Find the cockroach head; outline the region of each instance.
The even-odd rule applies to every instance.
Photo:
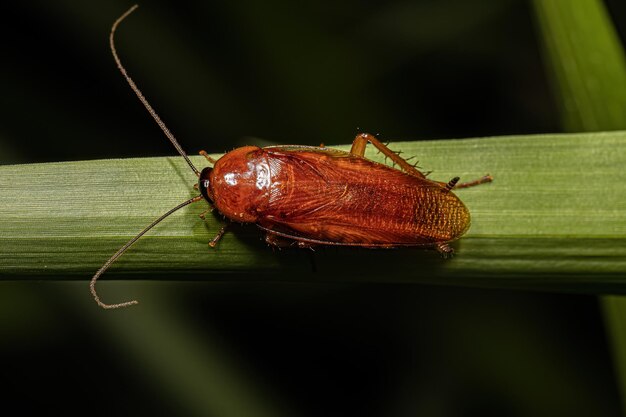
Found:
[[[205,167],[201,172],[199,179],[198,187],[201,194],[208,202],[213,202],[213,198],[212,193],[210,189],[210,175],[213,169],[212,167]]]

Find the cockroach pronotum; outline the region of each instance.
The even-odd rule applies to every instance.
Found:
[[[458,239],[468,230],[470,223],[469,210],[451,190],[469,187],[492,181],[490,174],[470,182],[459,183],[459,177],[454,177],[448,183],[430,180],[420,171],[372,135],[363,133],[357,135],[349,152],[324,147],[293,145],[260,147],[246,146],[232,150],[216,160],[201,152],[212,166],[199,171],[128,75],[117,54],[114,42],[114,34],[120,23],[137,8],[136,4],[115,21],[110,31],[110,47],[117,66],[139,99],[199,179],[197,186],[200,194],[176,206],[157,219],[122,247],[96,272],[90,283],[90,290],[98,305],[107,309],[123,307],[138,304],[136,300],[115,304],[106,304],[101,301],[95,289],[96,282],[103,272],[143,235],[172,213],[192,203],[204,200],[230,221],[255,224],[265,232],[265,241],[270,245],[281,247],[293,246],[307,248],[318,245],[352,246],[370,248],[390,248],[412,246],[434,248],[444,256],[449,256],[454,252],[449,243]],[[368,142],[397,165],[400,169],[366,159],[364,155]],[[224,234],[225,225],[208,244],[213,247]]]

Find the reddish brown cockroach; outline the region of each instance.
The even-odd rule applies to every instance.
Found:
[[[489,175],[471,182],[459,183],[459,176],[446,183],[429,180],[425,175],[373,136],[365,133],[357,135],[349,152],[322,147],[292,145],[263,147],[247,146],[230,151],[217,160],[213,160],[203,151],[199,152],[214,166],[205,168],[200,172],[194,165],[126,72],[117,54],[114,43],[114,34],[117,27],[137,6],[133,6],[113,24],[110,35],[110,45],[116,64],[140,100],[199,179],[197,187],[201,194],[170,210],[152,223],[115,253],[97,272],[91,280],[90,289],[98,305],[104,308],[115,308],[138,304],[135,300],[117,304],[104,304],[95,292],[95,284],[99,276],[137,240],[166,217],[185,206],[203,199],[231,221],[255,224],[265,232],[265,239],[268,244],[280,247],[288,246],[309,247],[316,245],[356,246],[370,248],[387,248],[407,246],[433,247],[445,256],[452,254],[453,250],[448,244],[461,237],[470,226],[470,213],[459,198],[452,193],[453,189],[473,186],[493,180]],[[401,168],[398,169],[366,159],[363,154],[369,142]],[[225,232],[225,225],[209,244],[213,247]]]

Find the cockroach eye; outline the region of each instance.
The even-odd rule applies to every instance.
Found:
[[[212,201],[209,195],[210,181],[209,177],[213,168],[209,167],[205,167],[202,171],[200,175],[198,184],[200,193],[206,201]]]

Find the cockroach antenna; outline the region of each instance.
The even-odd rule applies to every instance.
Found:
[[[110,258],[105,263],[96,273],[90,281],[90,290],[97,304],[104,309],[114,309],[138,304],[137,300],[128,301],[116,304],[107,304],[102,302],[96,291],[95,286],[97,279],[124,253],[140,238],[151,229],[167,217],[178,210],[192,203],[202,200],[202,196],[196,196],[184,202],[173,208],[154,221],[137,235],[123,246]]]
[[[179,153],[198,177],[200,176],[200,173],[191,161],[174,136],[149,103],[135,83],[128,74],[119,57],[116,50],[114,39],[115,32],[120,23],[134,11],[138,8],[138,5],[134,5],[115,21],[112,26],[109,38],[111,51],[118,68],[127,81],[131,88],[135,93],[141,102],[173,145]]]
[[[110,46],[113,56],[118,68],[127,81],[133,91],[176,149],[199,178],[200,173],[191,161],[174,136],[157,114],[131,78],[127,73],[117,54],[114,41],[114,35],[116,30],[120,23],[138,7],[138,5],[134,5],[114,22],[110,34]],[[90,281],[90,290],[97,304],[104,309],[114,309],[138,304],[137,300],[128,301],[116,304],[107,304],[101,301],[95,288],[96,283],[99,277],[141,237],[151,229],[171,214],[188,205],[203,199],[202,194],[188,200],[178,205],[167,212],[153,222],[123,246],[110,258],[105,263],[96,273]]]

